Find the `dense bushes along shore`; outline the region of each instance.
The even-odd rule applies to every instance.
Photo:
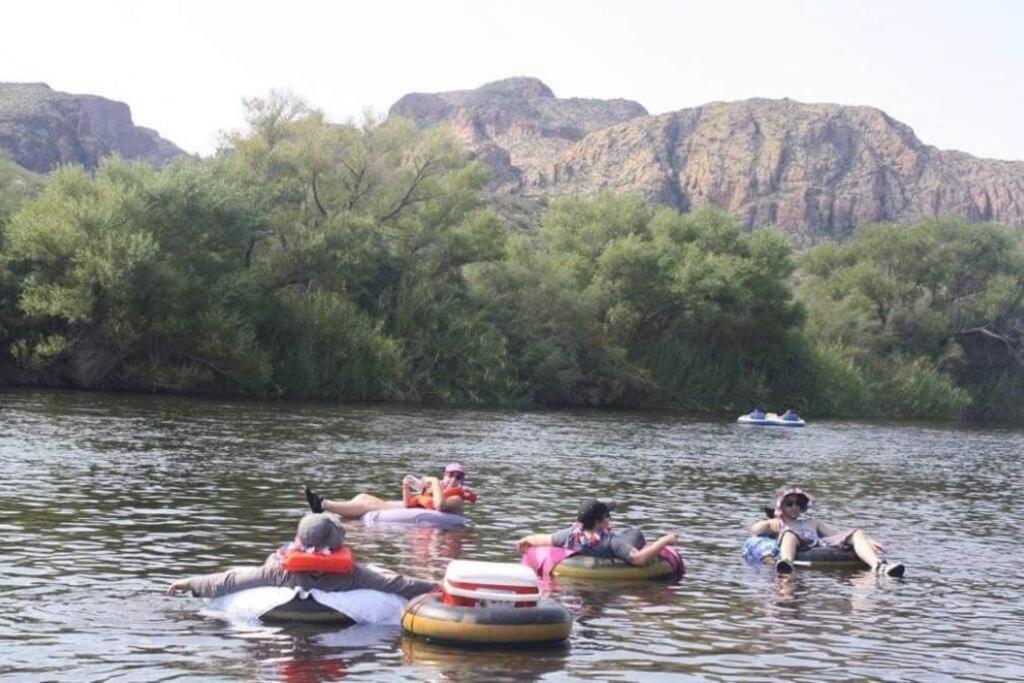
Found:
[[[657,406],[739,412],[757,400],[773,407],[792,405],[811,415],[1024,419],[1024,247],[1020,231],[947,219],[866,227],[845,245],[824,245],[797,257],[782,234],[768,229],[746,233],[726,214],[709,210],[683,215],[626,196],[552,200],[537,231],[512,232],[485,202],[486,169],[465,159],[458,145],[442,131],[421,131],[405,120],[337,126],[293,100],[273,98],[248,102],[250,132],[237,136],[213,159],[180,161],[161,169],[109,160],[93,175],[76,168],[61,169],[42,182],[0,165],[0,383],[323,399],[557,406]]]

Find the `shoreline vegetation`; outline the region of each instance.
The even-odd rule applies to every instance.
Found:
[[[709,209],[683,214],[626,195],[549,199],[535,230],[517,230],[488,203],[487,172],[442,129],[421,130],[405,119],[337,126],[292,97],[247,100],[248,131],[228,138],[222,151],[210,159],[182,159],[160,168],[109,158],[93,173],[69,166],[40,179],[0,159],[0,385],[322,400],[542,407],[668,408],[720,414],[747,412],[754,403],[793,408],[808,416],[919,418],[1024,422],[1024,232],[1006,227],[941,217],[904,225],[865,225],[848,241],[796,253],[783,234],[769,227],[748,232],[726,213]]]

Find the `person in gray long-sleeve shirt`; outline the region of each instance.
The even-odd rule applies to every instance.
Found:
[[[437,583],[404,576],[393,572],[376,570],[357,566],[349,573],[313,572],[305,571],[293,572],[283,569],[281,556],[274,552],[260,567],[238,568],[217,573],[176,580],[167,589],[168,595],[187,590],[197,597],[211,598],[251,588],[266,586],[296,587],[306,590],[340,591],[368,589],[397,594],[407,599],[432,591]],[[332,551],[340,547],[344,540],[344,530],[338,517],[330,513],[309,513],[300,520],[295,542],[304,547],[325,548]]]

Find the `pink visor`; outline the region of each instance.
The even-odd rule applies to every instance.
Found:
[[[465,476],[466,472],[463,466],[459,463],[450,463],[445,467],[444,473],[447,474],[455,472],[463,474]]]
[[[799,496],[804,498],[807,504],[805,509],[809,509],[814,504],[814,497],[798,486],[786,486],[778,491],[775,510],[775,516],[781,516],[782,512],[782,504],[785,498],[789,496]]]

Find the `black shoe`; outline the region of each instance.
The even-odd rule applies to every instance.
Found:
[[[324,510],[323,504],[324,498],[311,490],[307,485],[304,489],[305,496],[308,504],[312,512],[317,513],[322,513]]]
[[[903,578],[905,571],[905,566],[901,563],[897,563],[890,565],[884,562],[879,565],[878,571],[889,577],[898,578]]]
[[[793,564],[789,560],[781,559],[776,562],[775,567],[777,573],[782,574],[792,574],[794,570]]]

